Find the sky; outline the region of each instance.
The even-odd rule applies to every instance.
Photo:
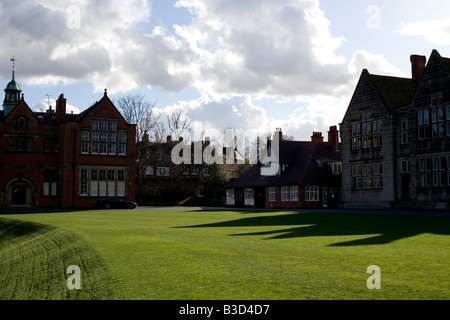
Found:
[[[285,134],[299,140],[309,140],[313,131],[323,132],[325,137],[329,127],[341,123],[362,70],[367,68],[370,73],[406,77],[411,75],[410,54],[429,56],[434,48],[443,56],[450,57],[450,2],[434,0],[370,0],[167,0],[119,0],[99,1],[1,0],[0,5],[0,86],[5,87],[11,79],[12,65],[11,58],[15,58],[15,76],[21,87],[27,104],[34,110],[47,110],[63,92],[71,111],[81,112],[102,98],[106,88],[111,101],[127,95],[140,94],[155,104],[156,112],[167,113],[180,108],[204,131],[221,132],[227,128],[247,133],[268,134],[280,127]]]

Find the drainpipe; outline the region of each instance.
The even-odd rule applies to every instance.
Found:
[[[76,157],[76,140],[77,128],[76,126],[72,128],[73,134],[73,153],[72,172],[72,208],[75,208],[75,200],[76,194],[75,185]]]

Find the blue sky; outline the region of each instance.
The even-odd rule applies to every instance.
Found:
[[[450,2],[434,0],[393,1],[321,0],[185,0],[161,1],[131,0],[87,1],[78,3],[74,1],[26,0],[20,2],[5,0],[0,3],[0,62],[0,79],[5,87],[11,76],[11,57],[16,56],[16,80],[20,83],[28,106],[43,110],[63,92],[74,112],[83,111],[103,96],[103,90],[107,87],[110,98],[139,93],[156,102],[158,112],[169,112],[175,108],[181,108],[194,120],[207,129],[221,130],[231,128],[264,134],[281,127],[284,133],[301,140],[308,140],[313,131],[326,132],[330,126],[338,124],[342,119],[362,69],[367,68],[369,72],[406,77],[410,75],[410,54],[429,55],[434,48],[444,56],[450,56]]]

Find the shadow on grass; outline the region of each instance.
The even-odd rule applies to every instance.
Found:
[[[281,227],[276,230],[234,234],[230,236],[269,236],[265,239],[280,239],[310,237],[339,236],[367,236],[366,238],[345,242],[335,243],[330,246],[344,246],[377,245],[386,244],[391,242],[425,233],[444,235],[450,235],[450,219],[443,217],[385,216],[349,214],[306,212],[289,213],[273,215],[269,212],[262,215],[216,223],[179,227],[183,228],[222,228],[245,227]]]

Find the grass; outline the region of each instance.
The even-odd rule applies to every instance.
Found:
[[[443,217],[382,216],[323,213],[236,211],[92,211],[67,213],[6,215],[0,217],[0,299],[72,299],[233,300],[400,299],[450,299],[450,219]],[[82,290],[68,290],[65,284],[67,267],[74,264],[81,267]],[[378,265],[381,270],[381,290],[369,290],[365,284],[370,275],[366,271],[370,265]]]

